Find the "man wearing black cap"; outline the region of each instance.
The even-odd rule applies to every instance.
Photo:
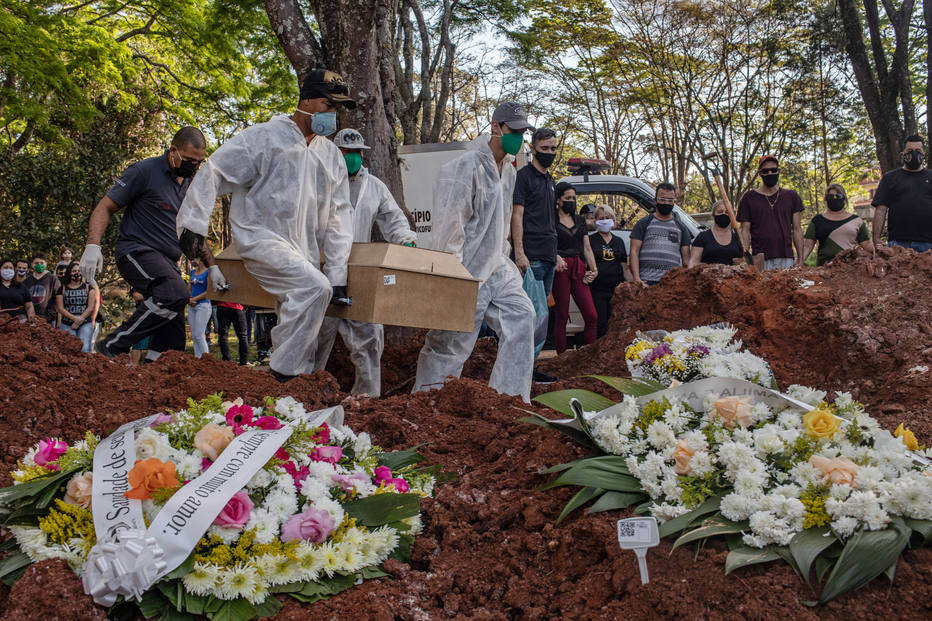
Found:
[[[434,205],[439,211],[434,224],[434,249],[453,252],[475,279],[480,279],[474,328],[472,333],[430,330],[420,353],[414,392],[439,387],[450,376],[458,377],[466,360],[471,353],[483,323],[487,323],[499,336],[498,354],[489,382],[490,386],[504,394],[519,395],[528,401],[534,358],[534,337],[535,315],[533,305],[523,289],[521,276],[516,266],[508,257],[510,249],[507,239],[509,234],[516,173],[513,162],[522,145],[525,130],[534,128],[528,123],[525,109],[513,101],[498,105],[492,116],[491,133],[482,135],[468,143],[466,152],[442,167],[434,186]]]
[[[292,116],[281,115],[239,133],[213,153],[189,189],[176,221],[183,251],[189,256],[197,256],[202,250],[216,196],[232,191],[230,221],[236,248],[247,269],[265,290],[277,298],[278,325],[270,332],[274,349],[269,363],[274,376],[283,381],[302,373],[313,373],[317,337],[328,303],[346,303],[347,262],[353,238],[352,215],[345,161],[336,146],[324,137],[336,131],[336,108],[341,105],[351,109],[357,107],[341,77],[329,70],[314,70],[303,80],[297,109]],[[322,271],[321,257],[327,257]]]

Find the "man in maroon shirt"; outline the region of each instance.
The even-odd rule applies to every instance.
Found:
[[[741,224],[740,232],[745,248],[752,248],[753,253],[763,253],[765,257],[765,269],[781,269],[801,265],[803,261],[803,236],[801,226],[801,215],[804,208],[801,198],[796,192],[779,186],[779,169],[777,157],[765,154],[759,161],[758,168],[761,184],[743,195],[740,201],[736,218]],[[795,246],[796,260],[793,252]]]

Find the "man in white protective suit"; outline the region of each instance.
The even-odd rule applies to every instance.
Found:
[[[510,230],[512,199],[516,176],[513,162],[523,143],[524,132],[532,128],[522,106],[511,101],[498,105],[492,116],[491,133],[482,135],[468,143],[467,152],[442,166],[434,187],[434,207],[439,216],[434,221],[435,249],[454,253],[474,278],[483,281],[479,284],[474,330],[470,333],[430,330],[419,356],[414,392],[440,387],[448,376],[460,376],[464,364],[472,351],[484,320],[499,336],[497,358],[488,384],[501,393],[520,396],[529,401],[534,355],[535,310],[523,289],[521,274],[508,256],[510,249],[507,239]]]
[[[370,173],[362,164],[362,151],[370,149],[365,143],[362,135],[355,129],[347,128],[339,131],[334,138],[334,143],[343,154],[349,176],[350,197],[353,207],[354,242],[367,243],[371,241],[371,232],[374,224],[378,225],[384,239],[389,242],[414,246],[416,235],[411,229],[407,218],[384,183]],[[381,393],[380,361],[384,346],[384,330],[383,325],[357,321],[328,317],[323,322],[318,338],[318,347],[316,355],[316,370],[325,369],[337,333],[343,339],[355,368],[355,381],[350,393],[379,397]]]
[[[232,192],[230,219],[234,242],[245,266],[264,289],[277,298],[278,324],[271,331],[273,350],[270,360],[271,373],[281,381],[314,371],[317,337],[328,303],[350,303],[345,291],[348,259],[352,242],[352,213],[345,161],[336,146],[325,138],[336,130],[336,107],[341,105],[353,109],[356,105],[341,77],[332,71],[314,70],[303,80],[297,110],[292,116],[282,115],[243,130],[216,150],[206,161],[191,186],[180,209],[176,224],[182,248],[189,257],[199,254],[217,196]]]

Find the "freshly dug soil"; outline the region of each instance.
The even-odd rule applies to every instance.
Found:
[[[751,273],[742,266],[701,265],[690,269],[676,269],[665,275],[658,286],[645,289],[626,282],[613,299],[614,310],[607,335],[593,344],[541,364],[542,369],[565,380],[559,386],[577,385],[573,377],[588,374],[628,375],[624,357],[626,348],[638,331],[686,329],[722,321],[732,323],[746,348],[769,362],[781,387],[796,383],[832,391],[848,391],[867,406],[868,411],[891,429],[903,421],[927,443],[932,439],[932,277],[932,251],[920,254],[901,248],[880,248],[875,258],[859,248],[842,253],[829,266]]]
[[[411,564],[389,563],[393,579],[371,580],[329,600],[308,606],[286,598],[278,619],[595,619],[678,617],[738,619],[788,618],[817,619],[928,618],[932,610],[932,548],[909,551],[899,561],[893,586],[883,578],[820,609],[803,605],[817,596],[786,564],[773,563],[724,574],[725,546],[713,542],[698,553],[688,545],[672,552],[667,540],[649,553],[650,584],[641,585],[635,555],[617,548],[614,522],[627,513],[574,514],[557,527],[555,521],[573,489],[535,490],[550,478],[539,470],[584,456],[583,450],[559,434],[517,421],[525,410],[548,411],[496,393],[479,380],[451,380],[442,390],[409,395],[404,387],[384,399],[349,398],[339,389],[352,383],[352,375],[334,366],[338,380],[326,372],[280,384],[261,372],[208,358],[198,360],[175,353],[142,368],[126,367],[126,360],[80,354],[77,339],[48,327],[13,324],[0,325],[0,434],[3,484],[9,484],[8,470],[30,445],[51,434],[74,440],[88,427],[104,434],[119,424],[221,390],[229,397],[291,394],[314,408],[344,402],[347,423],[390,451],[418,444],[429,462],[457,475],[422,503],[425,532],[417,538]],[[921,443],[932,442],[932,430],[921,409],[929,402],[927,373],[906,371],[922,361],[921,340],[929,347],[928,332],[918,324],[931,318],[925,301],[932,279],[932,258],[894,251],[874,259],[847,254],[829,268],[751,275],[739,269],[706,267],[672,272],[659,286],[643,291],[627,288],[616,297],[616,314],[607,336],[595,344],[547,363],[546,368],[565,380],[547,390],[582,385],[619,397],[592,379],[571,379],[586,372],[625,375],[624,349],[637,329],[677,329],[728,319],[751,350],[770,360],[782,385],[796,382],[836,389],[856,389],[887,427],[907,416]],[[53,599],[62,618],[95,618],[78,580],[56,563],[37,564],[8,593],[0,590],[2,621],[54,616],[25,603]],[[407,345],[387,345],[382,387],[398,385],[412,377],[420,336],[414,334]],[[494,343],[484,343],[463,373],[488,374],[494,355]],[[801,289],[799,278],[818,283]]]

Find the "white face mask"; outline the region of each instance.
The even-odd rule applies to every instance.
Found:
[[[599,232],[607,232],[611,231],[614,225],[614,220],[610,219],[600,219],[595,221],[596,226]]]
[[[9,269],[5,268],[0,271],[0,277],[4,280],[12,280],[15,275],[14,269]]]

